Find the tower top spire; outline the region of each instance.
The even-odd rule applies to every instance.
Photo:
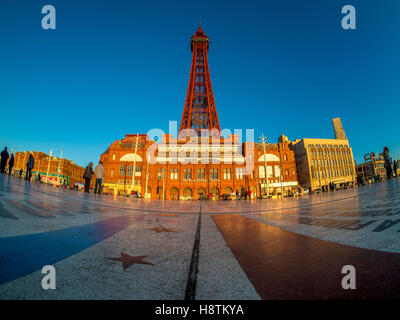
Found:
[[[207,35],[204,32],[201,27],[201,25],[200,24],[196,32],[191,38],[191,49],[193,52],[194,43],[201,42],[207,43],[206,44],[206,48],[208,51],[209,47],[209,39]]]
[[[206,37],[208,38],[204,32],[201,27],[201,22],[196,32],[193,36],[192,38],[195,37]]]

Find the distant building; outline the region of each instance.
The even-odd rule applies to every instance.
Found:
[[[366,182],[369,180],[382,180],[386,179],[386,170],[384,166],[384,159],[381,154],[377,155],[373,152],[364,155],[364,163],[358,164],[356,166],[357,179],[361,182],[361,181]]]
[[[32,151],[34,159],[34,167],[32,171],[32,179],[37,179],[39,173],[41,177],[41,181],[47,182],[47,172],[49,173],[48,178],[48,182],[52,184],[61,185],[72,187],[77,182],[83,182],[83,178],[84,168],[76,164],[72,161],[64,158],[52,157],[50,161],[48,154],[38,151]],[[13,175],[18,175],[21,169],[23,170],[23,175],[25,175],[26,165],[30,153],[29,151],[15,152],[15,160],[13,170]]]
[[[345,134],[345,132],[342,125],[341,120],[340,118],[334,118],[333,120],[332,118],[333,128],[334,126],[335,139],[340,140],[347,140],[347,138]]]
[[[333,120],[336,139],[312,139],[306,138],[292,142],[295,155],[298,180],[301,186],[312,191],[317,189],[328,190],[330,184],[336,187],[342,184],[354,185],[356,178],[353,155],[352,150],[346,137],[339,117]]]

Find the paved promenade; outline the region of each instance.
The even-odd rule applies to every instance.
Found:
[[[300,199],[229,201],[167,201],[115,198],[56,188],[2,175],[0,179],[0,299],[337,299],[400,298],[400,179],[338,192],[315,195]],[[353,265],[356,270],[357,289],[353,290],[342,290],[341,281],[344,276],[341,272],[343,265]],[[43,290],[41,283],[43,276],[41,270],[44,265],[53,265],[56,270],[56,290]]]

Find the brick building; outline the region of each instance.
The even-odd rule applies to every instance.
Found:
[[[211,195],[212,199],[219,199],[222,194],[229,194],[243,188],[252,193],[252,199],[267,192],[267,185],[265,177],[265,167],[268,173],[268,194],[273,195],[288,194],[296,192],[298,186],[294,155],[289,142],[282,139],[277,143],[267,143],[265,154],[262,143],[239,143],[237,136],[233,135],[225,139],[221,138],[211,138],[205,143],[198,137],[189,137],[184,140],[175,139],[169,135],[164,135],[161,144],[149,139],[145,133],[140,135],[126,135],[123,139],[115,141],[100,157],[105,169],[104,191],[116,195],[130,194],[133,188],[147,198],[158,199],[198,199],[203,196]]]
[[[35,162],[32,172],[33,179],[37,179],[39,173],[41,177],[41,181],[47,182],[47,172],[49,173],[48,178],[49,183],[57,185],[63,185],[71,188],[77,182],[83,182],[83,178],[84,168],[76,164],[72,161],[64,158],[55,157],[51,157],[51,161],[48,154],[38,151],[32,151]],[[16,152],[14,156],[15,160],[12,174],[19,175],[21,168],[25,177],[26,165],[30,152],[28,151],[24,151],[22,152]]]

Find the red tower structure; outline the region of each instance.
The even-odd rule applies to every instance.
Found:
[[[209,47],[209,39],[203,31],[200,25],[196,32],[191,38],[192,62],[188,88],[179,132],[185,129],[193,129],[200,137],[202,129],[216,129],[220,132],[220,126],[216,109],[214,97],[211,84],[209,67],[207,54]]]

